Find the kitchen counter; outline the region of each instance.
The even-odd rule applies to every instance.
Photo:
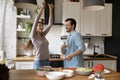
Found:
[[[88,56],[92,56],[90,55],[84,55],[84,60],[116,60],[118,58],[116,57],[111,55],[105,54],[103,54],[110,57],[106,57],[100,58],[102,57],[98,58],[92,58]],[[29,57],[27,56],[19,56],[15,58],[14,61],[19,61],[17,62],[22,61],[24,62],[25,61],[33,61],[34,60],[34,56]],[[49,61],[62,61],[63,60],[62,56],[61,58],[50,58]]]
[[[27,56],[19,56],[17,57],[13,60],[18,62],[21,61],[19,62],[24,61],[22,62],[27,61],[33,61],[34,60],[34,56],[29,57]],[[49,61],[62,61],[64,59],[62,58],[50,58]]]
[[[10,73],[9,71],[10,76],[9,80],[49,80],[45,77],[41,77],[37,76],[36,72],[34,71],[36,70],[10,70]],[[104,75],[105,79],[108,80],[120,80],[120,73],[110,70],[112,72],[108,74],[106,74]],[[83,76],[76,74],[74,76],[70,78],[65,78],[61,80],[81,80],[79,79],[84,80],[88,80],[88,76]]]

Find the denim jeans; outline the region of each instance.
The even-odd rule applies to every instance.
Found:
[[[48,59],[44,59],[46,60],[35,60],[33,64],[34,69],[36,69],[42,66],[49,66],[49,62]]]

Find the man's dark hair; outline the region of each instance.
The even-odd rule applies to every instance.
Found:
[[[74,31],[76,27],[76,20],[72,18],[67,18],[65,21],[65,22],[70,21],[72,26],[73,24],[74,26]]]

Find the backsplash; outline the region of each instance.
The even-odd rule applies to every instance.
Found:
[[[46,37],[49,42],[49,50],[50,54],[61,54],[60,50],[61,44],[63,41],[62,39],[61,41],[61,37],[62,27],[64,26],[60,25],[53,25],[53,26],[50,31],[46,36]],[[102,37],[83,37],[85,44],[87,43],[88,45],[85,52],[83,53],[86,54],[93,54],[94,50],[94,45],[99,46],[99,48],[96,48],[95,51],[100,54],[104,54],[104,38]],[[24,32],[23,34],[23,32],[19,32],[18,36],[19,36],[23,37],[24,35],[25,39],[19,39],[18,42],[18,48],[17,52],[19,52],[16,54],[23,55],[24,55],[24,51],[21,49],[21,45],[27,42],[28,39],[27,38],[25,35],[27,35],[27,36],[29,35]],[[90,40],[87,40],[88,39]]]

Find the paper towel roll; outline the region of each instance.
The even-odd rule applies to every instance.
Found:
[[[85,42],[85,47],[88,48],[89,42]]]

